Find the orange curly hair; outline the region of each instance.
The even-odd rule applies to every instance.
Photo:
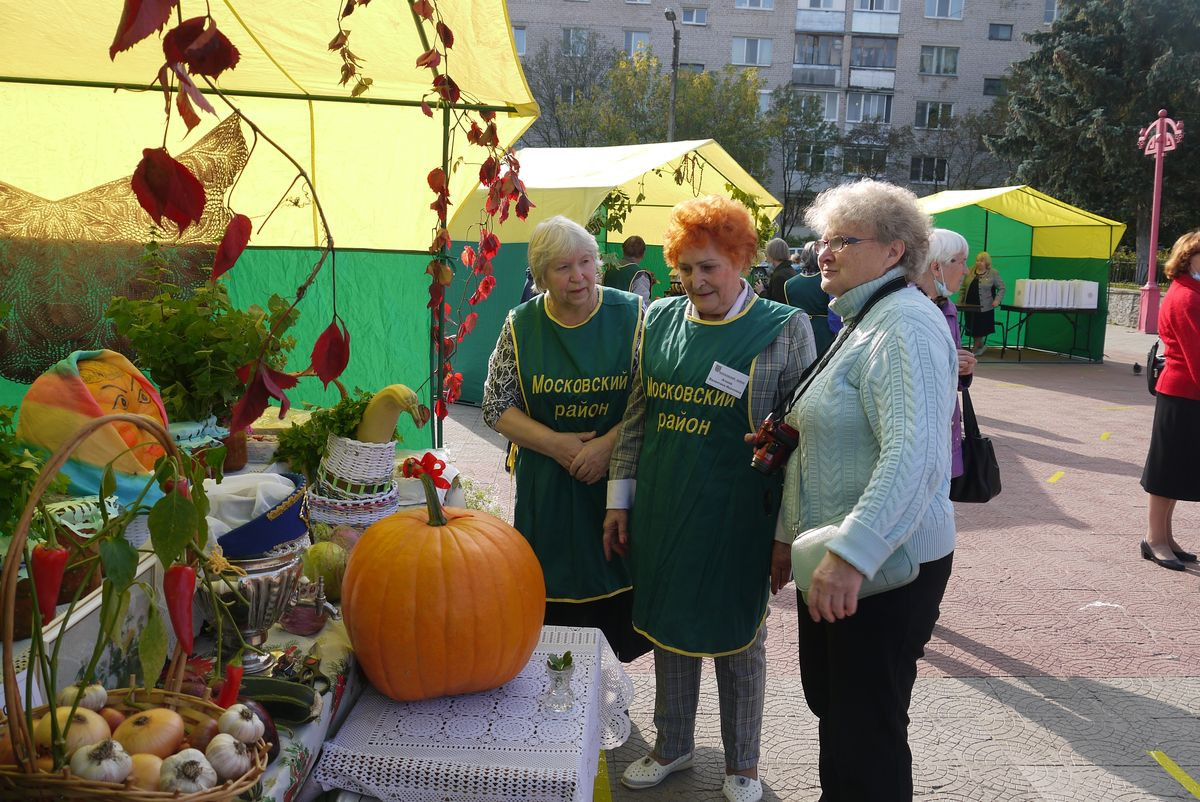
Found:
[[[680,254],[683,250],[695,247],[702,248],[711,243],[728,258],[735,267],[744,271],[754,262],[758,251],[757,233],[749,213],[744,205],[725,197],[712,195],[683,201],[673,207],[663,238],[663,257],[671,268],[677,267]]]

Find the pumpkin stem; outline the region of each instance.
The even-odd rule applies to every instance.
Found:
[[[432,477],[425,473],[421,473],[418,477],[423,485],[429,517],[428,525],[433,526],[445,526],[449,522],[440,503],[433,481]]]

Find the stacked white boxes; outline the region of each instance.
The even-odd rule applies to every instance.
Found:
[[[1096,309],[1098,305],[1099,283],[1094,281],[1078,280],[1034,279],[1018,279],[1015,283],[1012,306],[1024,308],[1071,309]]]

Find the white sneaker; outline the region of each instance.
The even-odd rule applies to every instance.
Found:
[[[761,780],[738,775],[726,775],[723,785],[723,793],[728,802],[757,802],[763,797],[763,792]]]
[[[624,772],[620,782],[627,787],[634,790],[648,788],[656,786],[672,773],[688,767],[692,764],[693,753],[688,753],[665,765],[661,764],[649,754],[629,765]]]

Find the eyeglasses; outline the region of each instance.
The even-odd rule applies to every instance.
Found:
[[[849,236],[836,236],[827,240],[825,239],[817,240],[818,249],[827,249],[836,254],[842,251],[845,247],[859,244],[865,242],[873,242],[878,240],[875,238],[861,238]]]

